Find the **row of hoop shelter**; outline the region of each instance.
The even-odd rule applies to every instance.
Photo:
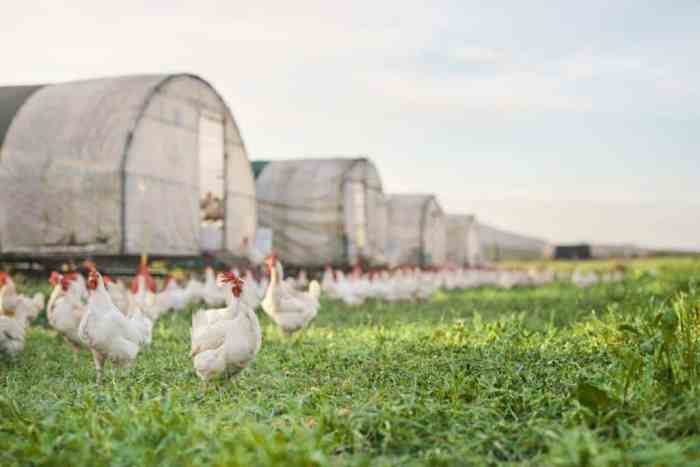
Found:
[[[476,222],[472,216],[446,216],[434,195],[385,195],[378,171],[369,159],[309,159],[250,163],[239,129],[226,103],[209,83],[191,74],[130,76],[46,85],[0,87],[0,255],[7,257],[76,256],[130,256],[147,252],[154,256],[189,257],[208,252],[224,252],[243,257],[250,242],[276,249],[283,261],[299,266],[348,265],[362,262],[368,265],[478,265],[483,261]]]
[[[272,246],[288,263],[317,267],[326,264],[344,265],[361,263],[372,266],[418,265],[426,267],[450,264],[459,265],[478,265],[483,261],[476,222],[472,215],[445,215],[435,195],[425,194],[385,194],[378,170],[372,162],[366,158],[334,159],[301,159],[277,161],[256,161],[252,163],[256,179],[259,225],[271,232]]]

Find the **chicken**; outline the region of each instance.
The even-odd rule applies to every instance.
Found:
[[[185,288],[185,290],[189,293],[190,299],[190,303],[199,303],[203,302],[203,296],[204,284],[194,278],[190,278]]]
[[[166,310],[182,311],[186,308],[192,299],[193,292],[192,288],[188,287],[184,289],[180,287],[172,276],[168,275],[165,280],[165,288],[156,296],[156,302],[160,303]]]
[[[254,295],[257,298],[256,309],[264,297],[266,290],[267,284],[263,281],[258,282],[254,276],[252,270],[247,270],[245,274],[244,279],[246,286],[246,291],[249,287]]]
[[[412,271],[409,267],[402,269],[398,269],[393,278],[394,284],[391,291],[390,301],[413,301],[415,298],[417,288],[417,284]]]
[[[510,289],[517,285],[517,280],[516,275],[511,271],[507,271],[505,270],[500,273],[498,280],[498,287],[504,289]]]
[[[200,202],[200,209],[203,215],[203,220],[208,221],[220,221],[224,219],[224,201],[219,197],[214,195],[208,191],[204,198]]]
[[[417,280],[417,285],[415,294],[415,298],[419,301],[427,301],[440,287],[437,274],[426,272],[421,273],[419,270],[416,274]]]
[[[0,271],[0,354],[14,358],[24,350],[26,329],[29,321],[27,316],[23,315],[27,310],[21,307],[18,312],[15,308],[5,308],[3,300],[8,284],[11,280],[6,273]]]
[[[88,297],[88,292],[85,279],[82,274],[77,273],[73,281],[75,285],[74,286],[79,294],[81,299],[86,301]]]
[[[130,291],[126,287],[122,281],[113,279],[105,274],[103,274],[103,281],[112,301],[117,308],[126,316],[130,308],[133,299],[130,295]],[[88,292],[85,280],[81,274],[77,273],[74,280],[75,286],[80,292],[81,299],[87,300],[88,296]],[[88,274],[93,271],[97,271],[97,267],[95,263],[89,260],[82,262],[82,267]]]
[[[352,274],[347,278],[343,272],[338,270],[336,274],[337,278],[337,282],[336,287],[339,293],[340,298],[347,306],[359,306],[365,302],[362,292],[359,288],[354,276]]]
[[[3,272],[0,272],[0,312],[5,315],[11,316],[19,316],[26,321],[26,325],[32,322],[44,308],[45,302],[45,296],[41,293],[37,293],[31,298],[17,294],[16,287],[10,276]]]
[[[350,275],[346,280],[346,281],[353,296],[352,300],[354,304],[363,304],[366,299],[371,297],[372,293],[370,281],[366,275],[364,275],[360,265],[355,265]]]
[[[584,272],[577,268],[572,276],[571,280],[577,287],[582,288],[587,288],[592,286],[596,284],[599,280],[597,274],[593,271]]]
[[[307,274],[305,270],[303,269],[302,269],[298,272],[297,277],[295,283],[297,289],[302,290],[308,287],[309,282]]]
[[[90,293],[86,311],[80,323],[78,334],[81,340],[92,352],[97,374],[97,383],[101,383],[103,366],[106,360],[111,361],[113,365],[127,367],[133,363],[142,345],[147,342],[148,337],[135,320],[125,317],[122,313],[113,303],[107,291],[101,274],[96,271],[91,271],[86,285]]]
[[[327,295],[332,299],[339,299],[339,294],[336,285],[335,277],[335,273],[330,265],[327,265],[322,276],[322,280],[321,284],[323,292]]]
[[[26,318],[20,315],[10,316],[4,315],[0,315],[0,354],[6,355],[13,358],[22,352],[25,346]]]
[[[370,276],[371,297],[382,300],[388,300],[389,297],[393,297],[393,293],[391,277],[387,271],[381,271],[380,273],[372,272]]]
[[[132,280],[129,297],[129,307],[130,311],[134,307],[138,307],[144,310],[154,305],[155,301],[156,287],[156,282],[152,276],[145,260],[142,260],[137,273]]]
[[[255,278],[251,270],[248,268],[243,279],[246,285],[246,301],[252,309],[256,310],[263,298],[266,290],[264,283],[259,283]],[[232,294],[226,293],[226,306],[229,306],[235,298]],[[240,274],[236,270],[232,270],[233,274],[240,278]]]
[[[205,283],[202,292],[203,299],[207,306],[213,307],[217,306],[221,306],[225,304],[227,299],[225,291],[217,285],[216,276],[213,268],[207,267],[205,270]]]
[[[71,273],[64,275],[54,272],[50,276],[49,282],[54,286],[47,308],[47,317],[50,325],[57,331],[64,336],[65,340],[70,344],[75,351],[79,351],[82,343],[78,334],[80,323],[85,312],[85,306],[82,302],[80,289],[75,280],[79,274]]]
[[[204,382],[223,374],[232,376],[239,373],[252,362],[260,349],[262,341],[262,332],[252,302],[257,300],[253,290],[247,287],[242,280],[231,272],[218,275],[218,282],[223,286],[230,283],[233,299],[228,307],[220,309],[201,310],[194,315],[192,320],[191,337],[193,364],[197,374]]]
[[[142,345],[150,345],[152,341],[152,331],[155,319],[151,319],[148,313],[144,312],[140,307],[137,306],[129,310],[128,319],[137,329],[143,337]],[[157,304],[150,308],[151,313],[158,314],[152,310],[160,308]]]
[[[283,267],[274,254],[265,261],[269,269],[270,279],[266,294],[261,304],[263,309],[277,324],[285,335],[290,335],[306,326],[316,315],[320,306],[319,297],[320,299],[321,288],[318,282],[314,280],[309,285],[308,292],[299,292],[289,287],[284,281]]]
[[[129,292],[121,281],[112,279],[107,276],[103,276],[106,288],[115,306],[124,313],[127,313],[129,309]]]

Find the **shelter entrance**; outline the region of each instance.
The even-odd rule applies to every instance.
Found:
[[[224,125],[223,115],[216,113],[202,110],[199,120],[198,145],[199,165],[200,231],[200,246],[205,251],[218,251],[224,248],[225,188]]]
[[[359,182],[347,182],[345,186],[345,199],[344,203],[345,213],[346,234],[348,242],[348,259],[354,264],[364,252],[367,241],[367,215],[366,210],[365,187],[363,183]]]

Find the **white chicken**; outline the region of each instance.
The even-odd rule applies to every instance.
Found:
[[[148,337],[134,320],[125,317],[119,309],[113,304],[107,291],[101,273],[92,270],[89,275],[87,286],[89,293],[86,313],[84,314],[79,327],[79,336],[81,340],[92,352],[97,374],[97,383],[101,383],[103,365],[107,359],[117,366],[127,367],[133,363],[142,345],[146,343]]]
[[[266,260],[270,276],[270,282],[265,296],[261,304],[263,309],[280,328],[285,335],[290,335],[306,326],[316,315],[320,306],[319,300],[321,291],[321,287],[316,280],[310,282],[308,292],[299,292],[289,287],[284,281],[283,267],[274,254]]]
[[[50,326],[61,334],[67,342],[76,352],[79,351],[82,343],[78,334],[80,323],[85,312],[85,306],[82,301],[80,287],[75,281],[78,275],[77,273],[71,273],[63,275],[53,271],[49,280],[54,287],[47,306],[47,316]]]
[[[371,295],[374,298],[381,300],[388,300],[388,298],[393,296],[391,278],[388,271],[382,271],[378,273],[374,272],[370,273]]]
[[[204,283],[200,281],[193,277],[191,277],[187,283],[185,289],[188,293],[190,297],[189,304],[199,303],[203,303],[203,297]]]
[[[45,301],[45,296],[41,293],[37,293],[31,298],[18,294],[16,288],[15,284],[11,277],[4,272],[0,272],[0,313],[12,316],[20,316],[26,321],[26,325],[30,324],[39,314],[44,307]]]
[[[300,290],[306,289],[309,283],[308,277],[306,272],[303,268],[298,272],[295,283],[297,289]]]
[[[417,283],[414,277],[413,270],[410,268],[403,268],[396,271],[394,278],[394,283],[392,301],[413,301],[415,298],[417,287]]]
[[[587,288],[592,286],[596,284],[599,280],[597,274],[593,271],[584,272],[577,268],[573,274],[571,278],[572,282],[579,288]]]
[[[201,310],[193,316],[191,334],[193,364],[197,374],[204,382],[221,375],[233,376],[243,370],[255,357],[260,349],[262,341],[262,333],[254,308],[249,301],[257,301],[253,289],[248,289],[240,278],[233,273],[228,272],[218,275],[218,281],[222,286],[230,284],[233,299],[228,307],[220,309]]]
[[[323,291],[329,298],[334,299],[339,299],[338,293],[335,280],[335,274],[331,266],[326,266],[326,267],[322,276],[321,286]]]
[[[12,358],[14,358],[24,350],[25,344],[25,335],[28,322],[28,318],[22,314],[26,311],[20,309],[18,313],[13,309],[5,309],[2,300],[10,276],[5,273],[0,271],[0,354],[6,355]]]
[[[193,291],[191,288],[181,288],[172,276],[167,276],[165,280],[165,287],[157,296],[156,301],[161,303],[165,308],[166,310],[181,311],[186,308],[192,299]]]
[[[129,309],[129,292],[123,283],[118,280],[113,280],[107,276],[103,276],[103,280],[105,281],[105,285],[112,301],[117,308],[124,313],[127,313]],[[81,275],[79,279],[83,279]],[[87,288],[85,288],[86,292]],[[85,298],[87,298],[86,294]]]
[[[415,298],[420,301],[427,301],[436,291],[440,289],[440,277],[431,272],[421,272],[419,271],[415,273],[416,280],[417,278],[416,285]]]
[[[27,325],[26,317],[19,315],[9,316],[11,315],[0,315],[0,353],[8,356],[14,358],[23,351],[25,344],[25,334]]]
[[[358,306],[364,304],[364,298],[354,286],[354,284],[346,278],[344,272],[339,270],[336,273],[335,291],[338,298],[344,303],[349,306]]]
[[[157,291],[155,279],[151,275],[148,265],[145,260],[142,260],[137,273],[132,280],[129,296],[129,310],[136,307],[142,310],[146,310],[155,304],[156,291]]]
[[[371,297],[372,293],[368,277],[364,275],[360,266],[355,265],[349,277],[345,279],[345,280],[348,285],[353,298],[351,300],[358,304],[362,304],[366,299]]]
[[[76,288],[77,292],[82,300],[87,300],[88,296],[88,292],[85,279],[82,274],[76,272],[75,278],[73,281],[75,285],[73,286]]]
[[[115,280],[103,273],[103,281],[113,303],[123,314],[128,315],[132,300],[130,296],[130,292],[120,280]],[[75,273],[67,273],[64,275],[71,275],[72,279],[72,283],[71,287],[75,288],[79,295],[79,298],[85,301],[89,298],[86,282],[81,273]],[[86,260],[82,263],[82,267],[86,270],[88,274],[93,271],[97,271],[97,264],[90,260]]]
[[[227,299],[225,291],[219,287],[216,280],[216,276],[213,268],[207,267],[205,270],[205,281],[202,293],[203,299],[207,306],[213,307],[217,306],[221,306],[225,304]]]
[[[144,312],[138,305],[137,307],[130,309],[127,317],[131,323],[135,326],[138,331],[143,337],[142,344],[145,345],[150,345],[152,341],[152,332],[155,320],[150,318],[148,314]],[[152,314],[154,309],[161,309],[157,304],[150,308]]]
[[[256,298],[257,296],[257,300],[256,309],[264,297],[266,291],[267,283],[263,281],[258,282],[254,276],[252,270],[247,270],[244,277],[244,281],[246,285],[246,291],[249,287]]]

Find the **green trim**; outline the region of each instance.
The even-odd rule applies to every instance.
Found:
[[[255,161],[251,161],[251,166],[253,173],[255,179],[257,179],[259,176],[270,162],[271,161],[262,160],[259,160]]]

